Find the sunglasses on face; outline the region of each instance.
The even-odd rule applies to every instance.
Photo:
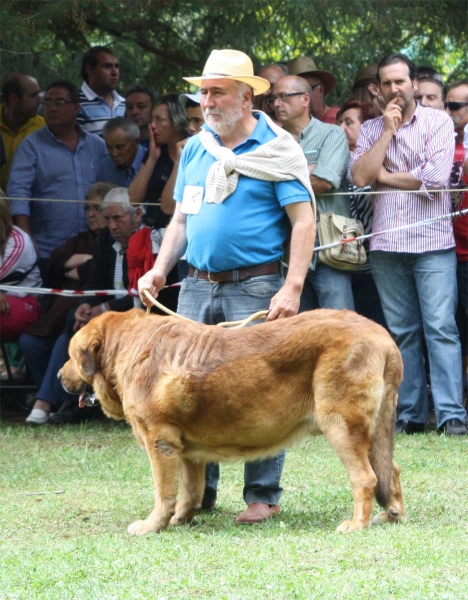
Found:
[[[468,106],[468,102],[445,102],[444,105],[445,109],[449,109],[451,111],[456,111],[462,108],[463,107]]]

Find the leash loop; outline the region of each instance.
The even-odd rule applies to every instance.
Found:
[[[249,323],[255,320],[265,318],[268,313],[267,309],[262,311],[258,311],[247,318],[242,320],[227,322],[218,323],[217,326],[222,327],[230,327],[234,329],[243,328]],[[185,321],[196,322],[192,320],[182,316],[172,311],[163,305],[154,298],[147,290],[143,290],[144,294],[150,302],[164,312],[169,315]],[[147,309],[147,315],[149,315],[151,310],[148,306]]]

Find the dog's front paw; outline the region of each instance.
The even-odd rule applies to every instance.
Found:
[[[131,535],[145,535],[149,533],[158,532],[159,530],[154,525],[154,524],[147,520],[138,520],[133,523],[129,526],[127,531]]]
[[[362,530],[367,528],[367,526],[361,522],[357,521],[358,522],[347,520],[337,527],[337,531],[346,533],[356,531]]]

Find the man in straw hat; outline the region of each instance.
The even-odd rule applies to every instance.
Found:
[[[233,50],[213,50],[201,76],[184,78],[201,89],[201,105],[206,122],[199,134],[188,141],[181,157],[174,195],[177,205],[173,219],[168,228],[154,267],[138,281],[142,303],[149,305],[144,289],[156,296],[165,284],[166,275],[186,251],[190,272],[182,285],[178,309],[180,315],[209,324],[246,318],[257,311],[268,309],[267,321],[297,314],[303,284],[311,259],[315,234],[315,202],[305,158],[298,144],[262,112],[252,112],[252,97],[269,89],[269,81],[254,75],[252,61],[244,53]],[[284,459],[284,452],[268,460],[246,463],[244,497],[249,508],[235,520],[239,523],[253,523],[263,521],[278,513],[281,493],[280,480]],[[202,507],[208,509],[215,506],[219,473],[218,465],[208,464],[206,475],[206,486]],[[280,271],[289,227],[291,231],[289,269],[285,281]]]
[[[317,69],[316,65],[313,59],[303,56],[299,56],[288,62],[288,66],[290,75],[297,75],[303,77],[308,82],[312,89],[312,94],[310,100],[310,114],[317,119],[325,123],[332,124],[336,124],[336,115],[339,110],[339,106],[328,106],[325,102],[324,96],[330,93],[336,87],[336,79],[335,75],[328,71]]]

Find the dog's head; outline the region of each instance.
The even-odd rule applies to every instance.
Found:
[[[73,394],[78,394],[82,392],[87,384],[92,386],[94,377],[99,368],[100,362],[100,352],[103,340],[102,335],[102,328],[98,321],[102,320],[102,315],[95,318],[89,323],[77,332],[70,342],[69,349],[70,358],[58,373],[59,378],[66,391]]]
[[[75,334],[69,344],[69,359],[57,374],[65,390],[73,394],[82,394],[92,388],[101,404],[104,411],[108,416],[119,419],[124,418],[121,402],[115,390],[113,371],[113,364],[115,357],[116,343],[122,326],[128,326],[136,319],[144,315],[143,311],[135,310],[123,313],[107,312],[95,317]]]

